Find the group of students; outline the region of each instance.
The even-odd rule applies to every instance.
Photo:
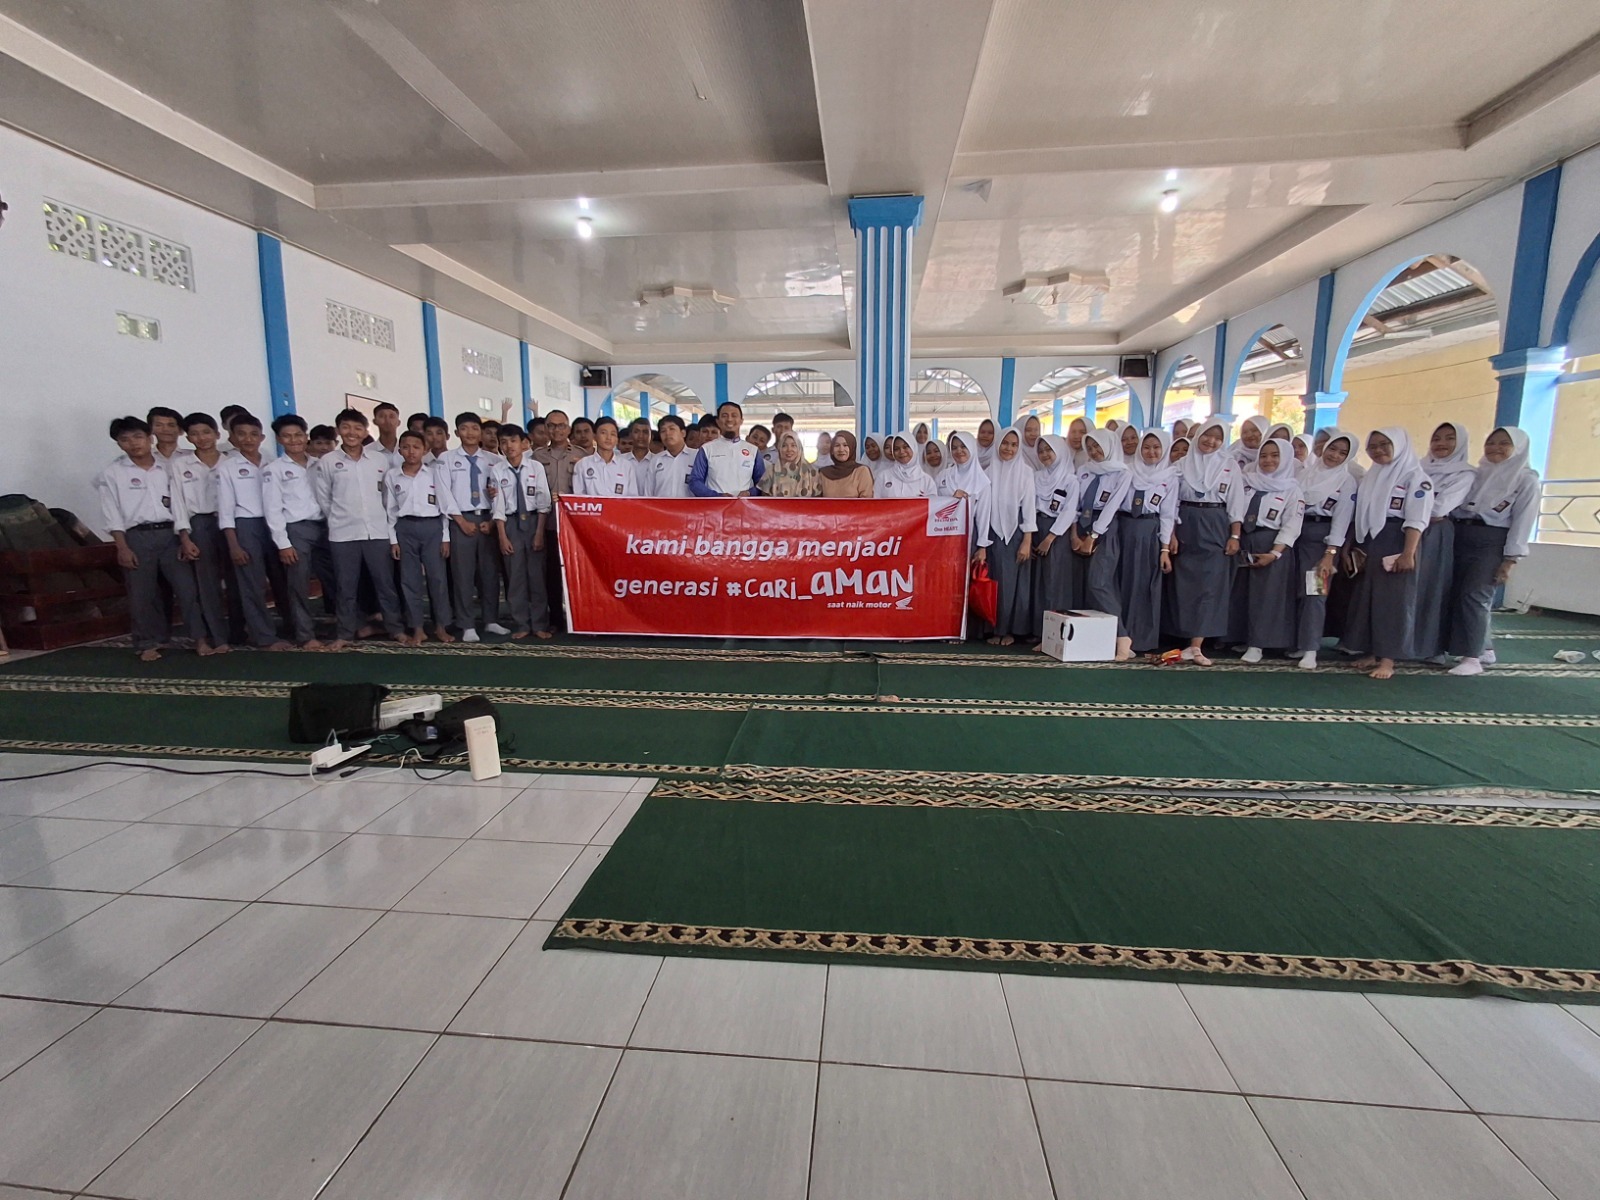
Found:
[[[1374,678],[1389,679],[1400,659],[1450,663],[1452,675],[1477,675],[1493,658],[1489,626],[1494,594],[1527,550],[1539,509],[1540,481],[1529,465],[1529,437],[1515,426],[1491,430],[1474,467],[1468,430],[1455,422],[1438,425],[1423,458],[1401,428],[1376,429],[1363,441],[1336,427],[1305,436],[1257,415],[1246,420],[1232,443],[1221,420],[1179,421],[1171,432],[1112,421],[1097,429],[1079,417],[1064,436],[1043,436],[1036,416],[1000,432],[992,422],[917,449],[915,434],[888,437],[878,493],[967,496],[975,511],[974,561],[984,563],[998,584],[998,614],[989,641],[1000,645],[1040,637],[1046,611],[1084,608],[1117,616],[1117,660],[1176,651],[1180,660],[1208,667],[1207,643],[1239,646],[1248,664],[1279,650],[1315,670],[1324,638],[1331,635]],[[1363,448],[1372,466],[1355,462]]]
[[[127,578],[135,646],[143,659],[159,658],[174,599],[200,654],[220,653],[238,641],[266,648],[339,649],[382,628],[401,643],[478,641],[480,633],[547,639],[562,593],[553,533],[554,495],[661,497],[968,498],[972,509],[972,557],[995,577],[1000,604],[988,640],[1000,646],[1040,638],[1046,611],[1089,608],[1118,616],[1117,659],[1179,647],[1181,660],[1208,667],[1207,642],[1242,646],[1246,663],[1283,650],[1311,670],[1329,634],[1377,678],[1389,678],[1397,660],[1458,658],[1452,674],[1478,674],[1493,659],[1488,620],[1495,591],[1528,548],[1541,493],[1520,428],[1493,429],[1474,468],[1467,429],[1441,423],[1421,458],[1402,429],[1374,430],[1363,443],[1336,427],[1307,436],[1258,416],[1247,419],[1233,443],[1222,421],[1177,422],[1172,431],[1074,420],[1065,436],[1048,436],[1032,415],[1001,432],[992,420],[940,442],[926,427],[858,443],[850,431],[820,434],[813,466],[786,413],[742,438],[743,407],[729,400],[711,417],[619,424],[552,412],[523,426],[462,413],[451,428],[442,418],[414,413],[403,431],[394,405],[341,412],[332,427],[282,415],[271,423],[279,454],[265,455],[261,420],[233,405],[219,419],[162,408],[110,423],[121,454],[96,480],[104,520]],[[308,594],[314,575],[337,613],[334,639],[317,639]]]

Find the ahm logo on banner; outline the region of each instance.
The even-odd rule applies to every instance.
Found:
[[[578,501],[570,503],[569,510],[575,513],[604,513],[604,504],[598,501]]]
[[[966,502],[964,498],[941,497],[928,499],[928,517],[925,531],[927,536],[963,536],[967,533]]]

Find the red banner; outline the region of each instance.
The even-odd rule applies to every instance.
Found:
[[[948,639],[964,635],[969,542],[966,500],[683,499],[649,499],[560,496],[559,536],[570,632],[751,638]]]

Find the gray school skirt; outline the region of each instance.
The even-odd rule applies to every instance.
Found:
[[[1383,570],[1382,559],[1404,551],[1405,533],[1402,519],[1395,518],[1387,521],[1383,529],[1369,541],[1358,541],[1357,546],[1366,556],[1365,565],[1356,583],[1341,643],[1345,648],[1377,657],[1399,660],[1413,658],[1418,572],[1394,573]]]

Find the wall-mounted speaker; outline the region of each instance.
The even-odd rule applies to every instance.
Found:
[[[583,366],[580,370],[580,386],[584,388],[609,389],[611,385],[611,369],[607,366]]]
[[[1148,354],[1123,356],[1120,358],[1118,375],[1124,380],[1137,379],[1147,379],[1152,376],[1153,356]]]

